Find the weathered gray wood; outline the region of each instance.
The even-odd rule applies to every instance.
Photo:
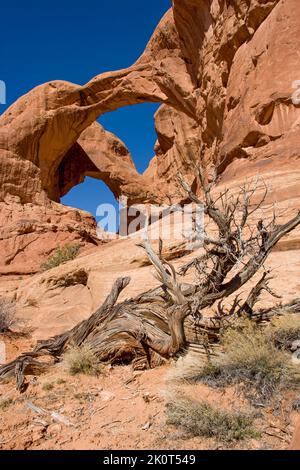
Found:
[[[257,322],[263,322],[282,312],[282,308],[276,308],[265,311],[254,312],[254,306],[262,290],[266,290],[273,294],[267,284],[268,276],[265,272],[242,306],[239,301],[239,291],[261,268],[271,251],[281,238],[300,224],[300,212],[284,225],[277,225],[275,217],[266,227],[261,220],[254,228],[249,225],[248,219],[262,204],[266,196],[266,191],[258,203],[250,207],[252,197],[256,189],[243,187],[235,199],[231,198],[226,190],[214,201],[211,192],[211,187],[206,182],[201,168],[198,175],[204,191],[205,212],[215,225],[218,237],[204,234],[203,240],[205,255],[182,267],[179,273],[184,276],[191,268],[197,272],[200,281],[194,284],[188,284],[179,279],[174,267],[162,257],[162,243],[158,255],[154,251],[147,237],[141,245],[155,269],[157,278],[161,285],[132,299],[117,303],[120,293],[129,285],[130,277],[117,279],[103,305],[89,318],[81,322],[69,331],[44,341],[39,341],[33,351],[22,355],[10,363],[0,367],[0,379],[15,377],[18,390],[23,391],[26,387],[25,375],[41,373],[47,367],[47,363],[38,361],[41,356],[50,357],[51,361],[60,361],[66,349],[72,346],[90,348],[101,361],[109,361],[113,363],[132,361],[134,367],[138,369],[154,366],[164,360],[189,350],[197,351],[204,358],[218,353],[220,330],[231,324],[244,313]],[[236,293],[236,298],[231,308],[226,310],[222,306],[222,299]],[[182,177],[181,182],[191,200],[201,202]],[[213,308],[211,318],[203,318],[201,310],[207,307]],[[300,302],[285,307],[285,311],[300,311]],[[218,312],[214,314],[213,306],[218,302]],[[235,267],[234,275],[229,276]],[[244,233],[248,229],[248,236]]]

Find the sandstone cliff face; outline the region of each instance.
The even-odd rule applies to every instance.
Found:
[[[192,173],[191,169],[193,162],[195,163],[199,160],[200,150],[199,129],[197,121],[186,114],[175,109],[167,105],[162,105],[157,112],[155,116],[155,126],[158,139],[155,146],[155,155],[144,175],[147,178],[152,178],[154,182],[160,181],[167,194],[174,200],[180,199],[180,189],[176,183],[176,176],[179,169],[188,181],[191,179]]]
[[[252,162],[286,155],[284,162],[288,163],[299,154],[299,146],[295,149],[294,135],[297,131],[300,110],[292,102],[291,98],[293,91],[292,84],[297,78],[298,70],[296,49],[299,45],[299,21],[297,17],[300,6],[295,0],[275,1],[239,1],[225,2],[219,1],[198,1],[174,2],[174,21],[179,34],[181,51],[193,82],[194,89],[193,116],[198,124],[192,132],[194,140],[200,142],[196,151],[190,152],[190,147],[181,159],[183,166],[188,154],[197,159],[201,155],[205,166],[216,164],[221,174],[235,159],[245,159]],[[190,142],[192,133],[186,131],[185,120],[178,118],[175,128]],[[169,155],[169,148],[165,151],[166,161],[161,156],[161,148],[157,150],[156,162],[163,172]],[[172,146],[174,152],[184,144],[184,140],[175,131]],[[250,165],[249,176],[262,168],[261,163],[257,167]],[[165,138],[169,138],[169,126],[165,126]],[[286,140],[294,143],[286,148]],[[282,68],[283,57],[286,64]],[[158,113],[157,119],[161,120]]]
[[[83,86],[58,81],[39,86],[20,99],[0,117],[0,213],[2,228],[0,232],[1,253],[0,268],[3,272],[15,272],[30,258],[35,260],[27,271],[33,272],[47,253],[42,247],[75,238],[83,244],[95,243],[95,223],[87,214],[59,205],[59,198],[88,175],[101,179],[110,187],[116,196],[127,195],[130,204],[136,202],[161,202],[167,200],[178,201],[182,198],[174,177],[179,169],[192,183],[193,173],[190,163],[201,161],[205,168],[217,167],[222,183],[229,181],[233,184],[242,178],[261,173],[275,185],[272,200],[294,204],[300,194],[296,178],[300,175],[299,159],[300,149],[297,133],[299,129],[300,109],[291,102],[293,80],[299,79],[298,65],[300,4],[297,0],[175,0],[172,7],[162,19],[139,60],[128,69],[101,74]],[[120,107],[148,101],[163,103],[156,115],[157,142],[154,157],[144,175],[139,175],[125,146],[118,138],[107,132],[94,121],[102,114]],[[284,174],[285,190],[276,188],[276,178],[281,181]],[[34,242],[37,225],[44,238]],[[25,219],[31,228],[19,229]]]

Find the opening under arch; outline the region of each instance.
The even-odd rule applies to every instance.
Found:
[[[151,160],[154,156],[154,146],[157,139],[157,135],[155,129],[154,115],[161,105],[160,103],[142,103],[140,104],[127,106],[101,116],[97,121],[107,130],[113,133],[124,142],[128,149],[138,172],[141,174],[147,169]]]
[[[80,145],[76,144],[68,153],[60,165],[59,172],[59,190],[61,193],[60,202],[65,205],[86,211],[92,214],[99,224],[101,218],[97,216],[97,208],[104,203],[115,207],[118,219],[119,212],[119,203],[111,189],[115,190],[110,181],[105,183],[102,179],[101,172],[90,159],[88,154],[82,149]],[[130,153],[137,172],[141,175],[147,168],[151,160],[154,156],[154,147],[157,137],[155,129],[154,114],[161,105],[157,103],[144,103],[142,104],[129,106],[121,108],[116,111],[103,115],[98,120],[105,130],[111,132],[124,142]],[[82,170],[83,176],[78,175],[78,169]],[[117,220],[116,227],[116,232],[119,227],[119,220]]]
[[[64,205],[83,210],[92,214],[96,220],[97,224],[100,222],[101,218],[97,216],[97,208],[102,204],[107,204],[113,206],[118,214],[119,204],[111,190],[108,187],[103,181],[90,177],[85,177],[84,181],[71,189],[66,195],[61,198],[61,203]],[[118,217],[116,220],[116,233],[118,229]]]

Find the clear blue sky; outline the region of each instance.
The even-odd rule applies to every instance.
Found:
[[[19,97],[37,85],[51,80],[60,79],[83,84],[99,73],[129,66],[139,57],[161,17],[171,6],[171,0],[153,0],[146,2],[139,0],[116,0],[112,1],[90,0],[83,1],[73,0],[22,0],[1,1],[0,52],[0,80],[6,81],[7,91],[7,107]],[[130,149],[138,171],[143,172],[153,154],[155,140],[153,115],[158,106],[154,104],[146,104],[125,108],[101,117],[100,122],[108,129],[120,137]],[[112,194],[102,182],[87,178],[84,184],[78,186],[63,198],[63,203],[87,210],[94,214],[99,203],[114,201]],[[0,113],[4,112],[6,106],[0,105]]]

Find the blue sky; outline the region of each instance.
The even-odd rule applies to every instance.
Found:
[[[139,0],[116,0],[112,1],[88,0],[84,2],[76,0],[52,0],[48,2],[39,0],[11,0],[1,3],[0,52],[0,80],[6,81],[7,93],[7,106],[0,105],[0,114],[19,97],[41,83],[57,79],[65,80],[80,84],[84,84],[97,74],[129,66],[139,57],[160,19],[171,5],[171,0],[153,0],[146,2]],[[125,142],[131,152],[138,171],[143,172],[153,155],[155,139],[153,114],[157,108],[157,104],[145,104],[125,108],[102,116],[99,121],[109,130],[113,132]],[[114,198],[104,183],[88,178],[85,183],[75,188],[63,199],[63,203],[95,213],[97,205],[102,202],[114,202]]]

